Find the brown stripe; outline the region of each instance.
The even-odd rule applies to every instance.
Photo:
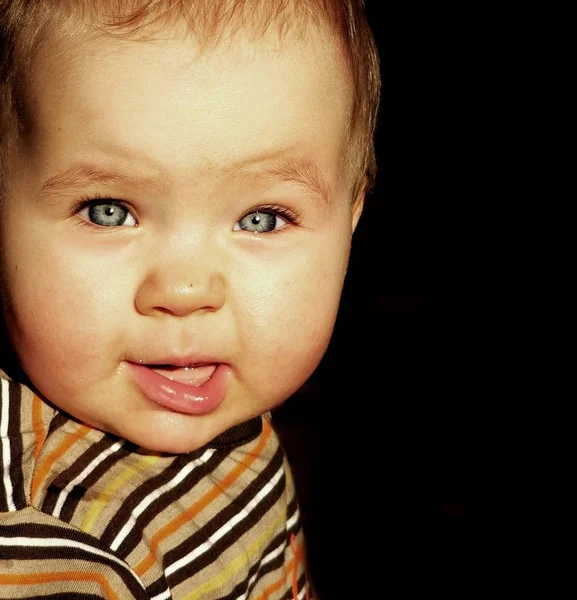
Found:
[[[52,515],[61,492],[94,460],[119,440],[106,436],[88,447],[68,468],[63,471],[51,482],[42,505],[42,511]],[[116,451],[99,465],[69,493],[60,512],[60,517],[63,521],[71,522],[77,507],[87,491],[94,492],[91,487],[118,459]]]
[[[44,402],[34,393],[33,398],[32,414],[33,428],[35,436],[34,456],[35,460],[39,455],[47,435],[47,429],[43,420],[42,413]]]
[[[220,464],[227,458],[228,453],[216,451],[208,460],[195,468],[176,486],[166,491],[159,497],[154,500],[138,518],[137,522],[119,548],[118,551],[121,556],[127,556],[137,545],[142,539],[142,533],[149,523],[166,510],[170,510],[170,515],[174,514],[173,506],[185,506],[189,503],[182,497],[193,494],[193,490],[200,484],[204,484],[214,471],[220,468]],[[174,466],[180,470],[188,465],[189,461],[185,456],[181,456],[172,466],[170,479],[174,478],[178,472],[173,470]]]
[[[8,434],[10,442],[10,463],[9,475],[13,489],[13,497],[14,503],[17,509],[23,509],[26,505],[26,498],[24,485],[23,462],[22,417],[22,390],[19,384],[9,383],[9,413]]]
[[[192,505],[157,531],[149,541],[149,554],[135,566],[135,572],[140,575],[148,571],[155,563],[155,555],[160,544],[164,540],[177,531],[184,525],[195,518],[198,513],[203,510],[228,489],[261,455],[272,432],[272,428],[268,422],[264,421],[262,433],[254,450],[247,453],[245,459],[236,464],[234,468],[217,485],[213,485],[210,491],[205,494]]]
[[[76,431],[69,433],[51,453],[46,457],[42,463],[38,464],[33,477],[31,488],[31,502],[35,502],[38,491],[56,463],[68,452],[73,445],[90,433],[91,429],[83,425],[79,425]]]
[[[0,547],[0,555],[6,564],[11,564],[13,569],[31,573],[36,570],[28,566],[36,564],[52,568],[56,573],[57,567],[54,561],[60,561],[68,569],[72,569],[71,564],[75,562],[78,572],[107,570],[110,576],[113,573],[122,580],[123,584],[130,592],[130,598],[147,598],[140,580],[126,563],[118,562],[118,558],[96,538],[65,525],[47,525],[43,523],[34,522],[34,515],[30,515],[30,522],[2,527],[2,535],[6,539]],[[10,543],[10,538],[29,538],[29,544],[23,545]],[[52,546],[42,545],[42,540],[52,540]],[[80,543],[86,548],[76,547],[72,542]]]
[[[6,585],[25,586],[36,585],[46,583],[53,583],[65,581],[80,582],[91,582],[98,583],[107,594],[106,598],[110,600],[121,600],[104,576],[98,573],[77,572],[69,571],[64,572],[28,573],[24,576],[20,574],[9,575],[0,573],[0,584]]]
[[[177,562],[186,556],[203,543],[240,513],[244,511],[246,507],[270,481],[274,475],[283,464],[283,451],[279,448],[271,461],[255,480],[239,495],[201,528],[197,530],[182,543],[164,554],[164,569]],[[170,586],[174,587],[212,564],[217,564],[219,558],[228,548],[233,547],[242,536],[259,524],[261,520],[279,500],[283,495],[286,489],[286,479],[284,474],[273,489],[252,509],[250,513],[238,522],[206,551],[170,576],[169,581]]]

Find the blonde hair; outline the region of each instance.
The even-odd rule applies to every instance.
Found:
[[[25,102],[28,73],[49,35],[71,31],[75,25],[89,25],[102,33],[124,37],[136,36],[143,38],[165,27],[184,22],[192,34],[203,43],[217,43],[224,31],[250,30],[254,35],[264,34],[272,25],[282,34],[292,28],[305,28],[311,24],[323,28],[341,44],[353,79],[353,95],[347,155],[354,175],[353,198],[364,188],[372,187],[376,171],[374,140],[380,96],[380,75],[378,54],[374,38],[366,18],[363,0],[0,0],[0,201],[10,158],[26,128],[27,119]]]

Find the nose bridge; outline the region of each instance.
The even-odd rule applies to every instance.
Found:
[[[161,247],[150,247],[147,271],[136,294],[136,307],[140,313],[148,315],[171,314],[175,316],[185,316],[198,310],[213,311],[220,309],[225,301],[225,281],[222,262],[219,258],[220,254],[212,244],[209,236],[198,236],[176,235],[162,241]]]

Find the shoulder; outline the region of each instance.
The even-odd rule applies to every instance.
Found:
[[[0,513],[0,598],[27,598],[36,597],[92,599],[97,598],[124,598],[147,599],[148,595],[140,579],[124,561],[119,558],[97,539],[53,517],[30,507],[17,511]]]
[[[0,511],[22,509],[28,504],[30,487],[38,456],[44,444],[52,420],[56,411],[25,385],[10,378],[4,372],[0,372],[0,469],[3,474],[3,485],[0,485]]]

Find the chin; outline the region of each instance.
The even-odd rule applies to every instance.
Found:
[[[200,427],[200,423],[177,423],[178,419],[160,424],[148,424],[144,430],[118,430],[106,429],[121,438],[128,440],[136,445],[153,452],[172,454],[182,454],[194,451],[206,445],[221,432],[217,432],[213,434]]]
[[[210,440],[190,438],[184,439],[162,436],[156,436],[150,435],[144,438],[141,436],[131,436],[114,434],[122,438],[127,440],[144,449],[155,453],[178,454],[184,454],[198,449],[207,444]]]
[[[137,444],[141,447],[152,452],[170,454],[184,454],[195,451],[203,446],[208,442],[200,443],[194,443],[189,441],[181,442],[172,440],[170,441],[165,441],[154,444],[156,443]]]

